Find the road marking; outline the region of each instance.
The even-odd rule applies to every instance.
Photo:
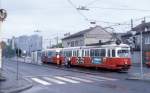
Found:
[[[57,76],[54,77],[60,80],[66,81],[72,83],[79,83],[81,82],[77,81],[63,77]]]
[[[59,80],[54,79],[49,77],[43,77],[45,80],[59,84],[66,84],[66,83]]]
[[[36,82],[37,82],[43,85],[50,85],[52,84],[48,82],[37,78],[30,78],[33,80]]]
[[[66,77],[77,80],[89,83],[93,82],[93,81],[81,78],[77,77],[70,76],[66,76]]]
[[[87,79],[97,81],[107,81],[105,80],[96,78],[90,77],[84,77]]]
[[[112,81],[116,81],[117,79],[105,77],[100,76],[88,75],[89,77],[93,77],[99,79],[109,80]]]

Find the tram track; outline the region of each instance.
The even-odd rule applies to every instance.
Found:
[[[126,79],[129,74],[127,73],[121,72],[111,71],[102,69],[88,68],[83,67],[85,68],[82,67],[82,68],[78,66],[74,66],[69,68],[62,66],[61,67],[54,64],[42,64],[42,66],[50,68],[63,70],[66,71],[74,72],[87,74],[94,75],[99,75],[104,76],[111,77],[119,79],[126,80]],[[123,75],[124,78],[122,78]]]

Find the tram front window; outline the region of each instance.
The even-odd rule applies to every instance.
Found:
[[[128,50],[118,50],[117,54],[118,52],[118,57],[130,57],[130,51]]]

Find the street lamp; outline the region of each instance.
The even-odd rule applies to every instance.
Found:
[[[5,9],[0,9],[0,31],[1,33],[2,26],[2,22],[6,19],[7,15],[7,13]],[[3,80],[4,80],[4,79],[1,74],[2,74],[2,46],[0,43],[0,81]],[[1,43],[1,39],[0,42]]]
[[[140,47],[141,53],[141,65],[140,63],[141,67],[141,71],[140,69],[141,76],[141,79],[143,79],[143,38],[142,31],[140,32],[141,38],[140,37],[141,45],[141,49]]]

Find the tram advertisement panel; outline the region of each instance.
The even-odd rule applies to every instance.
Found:
[[[92,59],[92,63],[95,64],[101,64],[102,63],[102,59],[99,57],[93,57]]]

